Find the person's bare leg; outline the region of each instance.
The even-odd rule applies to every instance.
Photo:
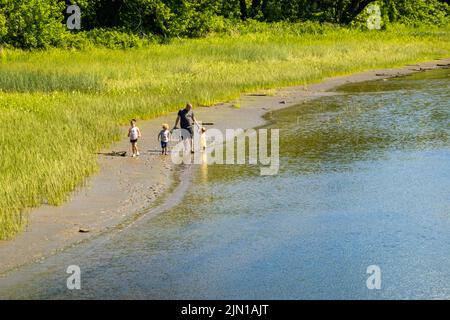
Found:
[[[186,137],[183,141],[183,152],[186,154],[187,153],[189,149],[187,149],[191,147],[189,145],[188,147],[189,141],[189,139],[187,138]]]

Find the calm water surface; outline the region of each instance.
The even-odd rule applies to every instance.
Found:
[[[281,169],[279,175],[262,177],[257,166],[211,166],[194,168],[193,184],[181,204],[153,218],[145,217],[122,231],[111,233],[46,260],[42,263],[23,268],[0,280],[0,298],[68,298],[243,299],[307,299],[450,298],[450,70],[439,70],[386,81],[377,81],[345,86],[339,89],[340,94],[274,113],[269,127],[280,128]],[[82,291],[66,290],[66,267],[75,264],[82,269]],[[368,290],[366,286],[368,265],[379,265],[382,273],[382,290]]]

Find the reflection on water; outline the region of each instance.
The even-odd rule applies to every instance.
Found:
[[[198,166],[192,186],[180,205],[153,218],[146,217],[120,232],[110,234],[49,259],[42,264],[24,268],[0,280],[0,297],[53,298],[281,298],[291,299],[312,298],[450,298],[450,170],[449,119],[450,77],[447,69],[396,79],[343,86],[340,94],[274,113],[270,127],[280,128],[280,175],[259,177],[259,168],[250,166]],[[67,291],[65,268],[72,264],[80,265],[82,272],[82,291]],[[380,266],[382,273],[382,289],[373,291],[366,288],[366,267],[374,264]]]

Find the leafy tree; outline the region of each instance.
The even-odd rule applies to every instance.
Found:
[[[0,0],[0,33],[2,40],[13,46],[21,48],[44,48],[52,46],[57,46],[66,31],[64,26],[61,22],[64,5],[60,2],[56,0]]]
[[[203,36],[212,31],[222,30],[234,23],[248,19],[267,22],[288,21],[296,22],[301,21],[328,22],[349,25],[374,0],[0,0],[0,43],[8,44],[17,47],[30,49],[35,48],[45,48],[50,46],[79,47],[93,43],[109,46],[127,47],[140,44],[139,39],[151,39],[155,36],[166,38],[179,36],[186,37],[196,37]],[[377,0],[382,8],[385,22],[398,22],[413,25],[423,24],[440,25],[449,23],[450,9],[447,0]],[[64,26],[66,5],[75,3],[81,7],[81,23],[82,31],[68,31]]]
[[[430,0],[384,0],[385,7],[390,22],[402,22],[414,25],[422,24],[437,25],[445,24],[449,22],[450,8],[444,1]]]
[[[6,19],[5,15],[1,14],[0,15],[0,45],[2,44],[3,40],[4,40],[6,35],[7,35],[8,31],[6,24]]]

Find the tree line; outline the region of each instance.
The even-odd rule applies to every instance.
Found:
[[[84,20],[85,28],[90,29],[100,27],[123,27],[141,33],[149,32],[162,35],[178,35],[195,36],[202,35],[218,19],[223,18],[235,20],[244,20],[251,19],[268,22],[285,21],[313,21],[348,24],[370,3],[378,2],[384,10],[385,18],[392,22],[400,21],[404,18],[415,19],[419,22],[426,22],[442,12],[448,14],[448,0],[384,0],[380,1],[368,0],[77,0],[84,14]]]
[[[23,48],[39,48],[64,44],[70,44],[73,39],[80,40],[82,34],[93,39],[120,37],[124,34],[130,38],[132,47],[134,39],[149,37],[169,38],[174,37],[200,37],[217,30],[222,30],[234,24],[244,21],[278,22],[283,21],[289,22],[312,21],[319,23],[333,23],[348,26],[370,3],[376,3],[381,7],[384,22],[400,22],[410,24],[424,24],[435,25],[448,24],[450,11],[449,0],[280,0],[75,0],[0,0],[0,44]],[[80,8],[81,16],[81,30],[76,37],[68,31],[64,23],[67,16],[66,7],[74,4]]]

